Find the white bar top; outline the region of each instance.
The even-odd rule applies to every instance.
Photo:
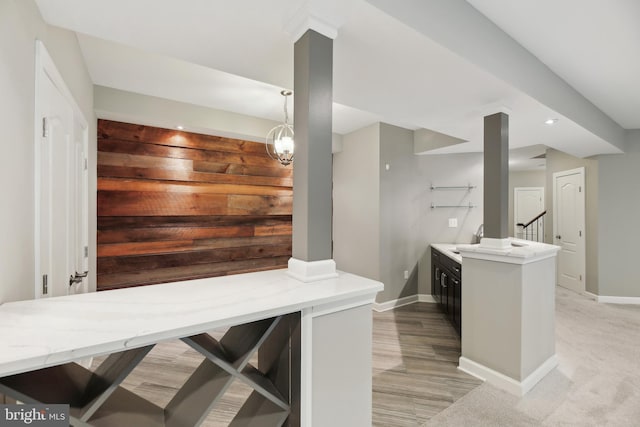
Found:
[[[0,306],[0,377],[56,365],[83,358],[115,352],[196,334],[211,330],[295,312],[308,308],[344,303],[373,303],[376,293],[383,289],[383,283],[339,271],[338,277],[306,284],[287,275],[287,269],[269,271],[163,284],[52,298],[6,303]]]
[[[470,258],[516,264],[526,264],[539,261],[551,257],[555,257],[561,247],[553,245],[526,240],[513,238],[508,238],[508,246],[505,248],[495,248],[483,246],[482,244],[466,245],[457,245],[458,250],[464,258]]]

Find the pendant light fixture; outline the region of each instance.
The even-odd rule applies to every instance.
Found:
[[[285,118],[284,123],[275,127],[268,132],[266,139],[266,149],[268,154],[272,159],[277,160],[284,166],[286,166],[292,163],[294,155],[294,135],[293,126],[288,123],[288,113],[287,104],[288,98],[293,92],[289,90],[282,90],[280,94],[284,96],[284,110]]]

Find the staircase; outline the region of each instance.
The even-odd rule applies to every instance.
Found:
[[[518,223],[517,225],[518,227],[517,238],[539,242],[544,242],[544,226],[545,218],[547,211],[545,210],[526,223]]]

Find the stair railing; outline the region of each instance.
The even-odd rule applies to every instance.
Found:
[[[544,241],[544,219],[547,211],[545,210],[526,223],[519,223],[516,225],[522,227],[522,239],[540,242]]]

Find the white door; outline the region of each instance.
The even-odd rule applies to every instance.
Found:
[[[55,68],[43,45],[38,44],[38,68],[36,86],[36,240],[36,297],[58,296],[87,291],[88,286],[87,279],[82,277],[87,270],[88,262],[87,246],[88,242],[88,174],[86,161],[87,147],[87,127]]]
[[[579,168],[553,174],[554,192],[553,196],[554,200],[553,229],[554,243],[560,247],[558,258],[558,284],[578,292],[585,292],[585,201],[584,168]]]
[[[518,238],[533,240],[541,242],[544,240],[544,220],[539,221],[532,226],[536,228],[525,236],[523,232],[523,227],[517,224],[526,224],[544,211],[544,187],[516,187],[514,190],[514,236]]]

